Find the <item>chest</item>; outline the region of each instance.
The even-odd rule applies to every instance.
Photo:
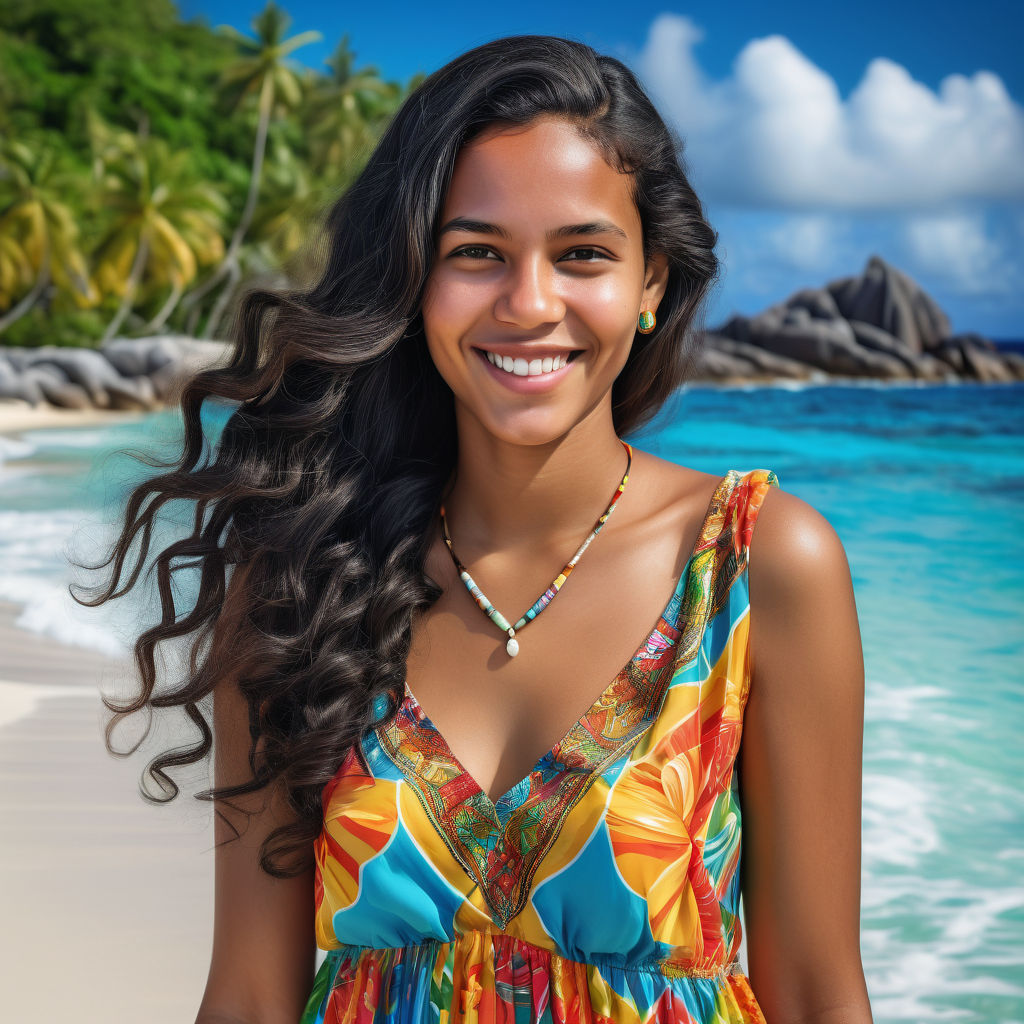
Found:
[[[576,936],[636,955],[650,943],[644,902],[668,879],[651,919],[676,922],[679,915],[665,910],[682,904],[712,908],[735,869],[739,828],[732,772],[747,681],[746,590],[743,577],[721,562],[727,576],[715,601],[707,600],[720,573],[703,571],[704,559],[687,561],[696,590],[679,586],[646,643],[551,748],[512,771],[508,788],[499,781],[488,795],[413,694],[407,694],[395,718],[365,737],[366,771],[352,755],[324,791],[325,828],[319,844],[318,926],[326,949],[334,942],[391,946],[422,942],[424,927],[437,936],[448,935],[448,922],[458,933],[499,928],[545,946],[572,950],[574,941],[558,934],[560,923]],[[654,931],[687,958],[705,958],[694,937],[697,921],[712,927],[714,948],[721,945],[717,918],[697,909],[681,930]],[[594,892],[601,892],[600,919],[613,926],[606,935],[591,914]],[[691,883],[700,886],[700,898],[681,895]],[[484,703],[478,694],[467,693],[468,702]],[[701,857],[710,849],[713,872]]]
[[[693,549],[698,543],[702,521],[687,508],[684,522],[653,521],[632,533],[629,546],[607,543],[601,553],[590,549],[557,595],[538,616],[517,632],[520,653],[512,659],[506,652],[505,636],[476,604],[457,575],[443,544],[433,549],[427,564],[429,574],[445,588],[440,600],[414,620],[406,674],[406,686],[464,768],[492,800],[509,790],[580,720],[658,630],[678,593]],[[521,578],[494,565],[492,573],[477,570],[477,580],[501,612],[513,623],[541,595],[551,581]]]

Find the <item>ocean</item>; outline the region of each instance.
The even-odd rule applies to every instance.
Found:
[[[672,398],[652,425],[627,440],[658,455],[713,474],[760,467],[774,469],[782,486],[824,514],[843,541],[851,567],[864,647],[867,687],[863,800],[862,951],[875,1022],[1024,1022],[1024,617],[1024,384],[920,386],[870,383],[852,385],[685,388]],[[37,430],[0,442],[0,597],[23,606],[17,624],[28,630],[121,656],[135,633],[154,621],[155,608],[119,600],[98,610],[80,608],[65,593],[72,576],[65,558],[95,559],[111,539],[118,494],[150,469],[117,453],[123,448],[171,454],[181,417],[171,410],[101,427]],[[156,541],[179,529],[187,509],[169,510]],[[229,410],[211,413],[209,435],[214,438]]]

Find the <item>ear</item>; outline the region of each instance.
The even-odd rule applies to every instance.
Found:
[[[645,268],[645,281],[641,309],[649,309],[656,312],[666,290],[669,276],[669,266],[667,258],[664,253],[654,253],[647,262]]]

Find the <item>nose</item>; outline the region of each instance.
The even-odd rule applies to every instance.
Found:
[[[501,288],[494,307],[494,316],[499,321],[530,329],[549,323],[559,323],[565,316],[565,305],[557,290],[554,271],[545,257],[539,256],[521,259],[509,264],[509,270],[503,277]]]

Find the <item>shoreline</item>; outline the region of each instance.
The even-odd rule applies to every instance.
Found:
[[[118,678],[126,671],[134,672],[134,662],[130,652],[120,659],[85,645],[74,645],[59,640],[48,634],[38,633],[20,627],[16,621],[24,609],[23,605],[9,598],[0,598],[0,681],[19,686],[56,686],[79,687],[91,693],[98,682]]]
[[[15,400],[0,400],[0,435],[17,436],[24,432],[39,429],[69,427],[73,428],[120,423],[126,423],[141,419],[157,410],[142,411],[99,409],[69,409],[48,405],[33,406],[29,403]]]

